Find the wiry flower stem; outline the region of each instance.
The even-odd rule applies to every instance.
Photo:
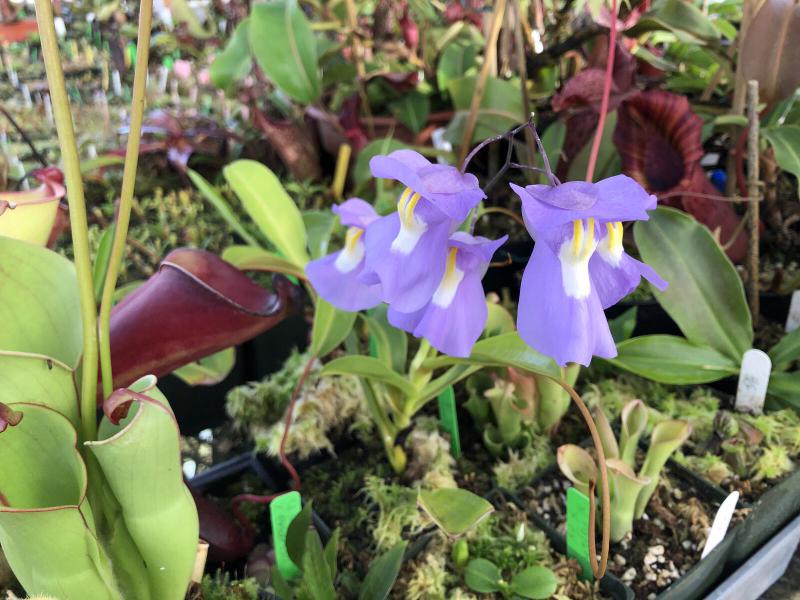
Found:
[[[598,123],[589,158],[586,175],[586,182],[592,182],[593,180],[600,145],[603,135],[609,104],[610,92],[613,78],[616,38],[617,0],[611,0],[611,25],[609,35],[607,61],[604,82],[603,92]]]

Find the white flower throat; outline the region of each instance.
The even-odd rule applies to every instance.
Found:
[[[451,248],[448,255],[445,272],[436,291],[431,300],[433,304],[442,308],[447,308],[452,302],[457,291],[458,287],[464,276],[464,272],[457,267],[457,248]]]
[[[349,272],[356,268],[361,262],[364,256],[365,250],[363,242],[361,239],[365,230],[354,226],[347,229],[344,248],[341,250],[334,263],[336,270],[344,274]]]
[[[400,223],[400,229],[391,246],[391,250],[397,253],[406,255],[412,252],[422,235],[428,229],[427,224],[414,213],[415,208],[421,197],[418,193],[414,192],[409,188],[406,188],[401,195],[398,202],[397,207]]]
[[[598,242],[595,238],[595,218],[587,218],[585,229],[583,220],[573,220],[573,236],[563,242],[559,250],[559,260],[561,265],[562,283],[567,296],[577,299],[582,299],[588,297],[591,291],[591,282],[589,274],[589,262],[596,249],[602,259],[614,267],[618,267],[623,253],[622,240],[623,227],[621,222],[612,222],[606,223],[607,234]]]

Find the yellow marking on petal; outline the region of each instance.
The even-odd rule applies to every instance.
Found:
[[[413,223],[414,215],[414,210],[419,201],[421,197],[418,193],[414,192],[407,201],[405,205],[401,214],[401,219],[407,227]]]
[[[403,192],[402,192],[398,201],[397,207],[398,213],[403,214],[404,210],[409,198],[413,192],[410,188],[405,188]]]
[[[585,243],[583,244],[582,253],[582,257],[588,258],[594,250],[594,239],[595,219],[591,217],[587,219],[587,228],[588,230]]]
[[[356,245],[363,234],[364,230],[358,227],[353,226],[349,228],[346,233],[345,247],[348,251],[352,251],[355,249]]]
[[[439,285],[432,298],[432,303],[440,307],[445,308],[451,304],[454,298],[460,283],[464,276],[464,272],[457,268],[457,254],[458,248],[454,247],[449,250],[447,259],[445,272],[441,280]]]
[[[449,250],[446,266],[445,277],[451,276],[454,271],[456,267],[457,248],[454,247]]]
[[[573,228],[572,251],[576,257],[580,255],[580,251],[582,246],[583,230],[583,224],[581,220],[577,219],[573,221]]]
[[[347,228],[344,248],[339,253],[334,263],[335,268],[341,273],[345,274],[356,268],[361,262],[364,256],[365,249],[363,243],[359,242],[365,230],[355,226]]]

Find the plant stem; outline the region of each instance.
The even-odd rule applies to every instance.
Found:
[[[458,165],[464,163],[469,150],[477,122],[479,111],[486,85],[492,66],[496,59],[498,37],[501,29],[506,6],[506,0],[498,0],[494,7],[490,33],[487,39],[484,55],[484,61],[475,86],[459,153]]]
[[[593,142],[587,167],[586,178],[586,182],[592,182],[594,178],[594,173],[600,146],[602,140],[609,103],[610,93],[613,77],[614,61],[615,57],[616,35],[617,0],[611,0],[611,25],[609,33],[607,61],[602,98],[597,128]]]
[[[139,16],[137,51],[132,97],[131,118],[126,150],[121,191],[116,224],[112,246],[101,298],[99,327],[100,359],[102,375],[103,397],[107,398],[113,392],[113,378],[109,336],[111,312],[114,292],[118,278],[128,233],[138,160],[140,137],[145,105],[145,96],[152,16],[152,0],[141,0]]]
[[[758,111],[759,93],[759,85],[757,80],[749,80],[747,84],[747,96],[746,100],[748,121],[747,174],[747,191],[748,197],[760,200],[759,163],[760,158],[759,147],[759,115]],[[759,288],[759,201],[751,200],[748,204],[747,216],[749,239],[748,253],[747,253],[749,303],[754,329],[758,324],[760,311]]]
[[[86,208],[80,168],[80,162],[71,113],[60,57],[54,22],[51,0],[34,0],[42,51],[62,158],[68,199],[71,231],[80,301],[83,336],[83,345],[80,406],[82,440],[95,440],[97,429],[96,414],[96,396],[98,345],[96,329],[97,311],[94,294]]]
[[[527,83],[527,71],[525,59],[525,46],[523,34],[523,26],[524,16],[519,0],[513,0],[514,13],[516,18],[514,31],[515,39],[515,54],[517,62],[517,69],[520,79],[521,97],[523,106],[523,110],[526,115],[531,115],[530,100],[528,96]],[[531,130],[527,127],[524,131],[526,142],[527,156],[528,164],[533,167],[536,153],[535,142]]]

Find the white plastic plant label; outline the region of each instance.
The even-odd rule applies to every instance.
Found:
[[[739,492],[733,491],[721,504],[716,514],[702,553],[701,559],[706,557],[709,553],[723,541],[734,513],[739,497]]]
[[[758,414],[762,412],[771,370],[771,360],[767,354],[757,349],[750,349],[744,353],[738,383],[735,405],[737,411]]]
[[[786,322],[785,329],[786,333],[789,333],[799,328],[800,328],[800,290],[795,290],[792,295],[789,309]]]

